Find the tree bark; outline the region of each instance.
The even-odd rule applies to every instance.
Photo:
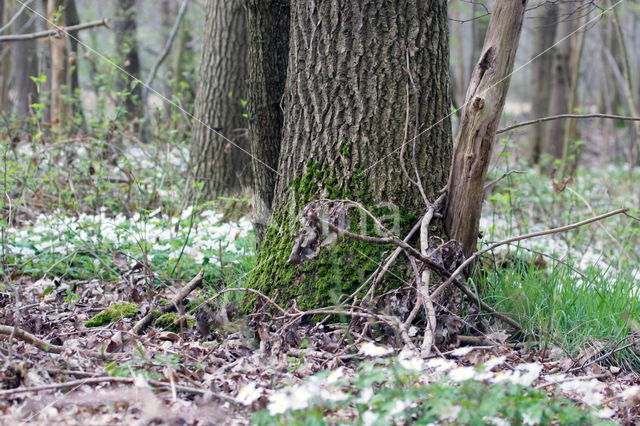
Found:
[[[296,300],[300,307],[320,306],[354,290],[377,266],[382,254],[388,247],[341,239],[332,247],[325,247],[316,258],[298,266],[287,262],[293,249],[299,214],[308,202],[319,198],[348,199],[359,201],[379,214],[396,209],[406,230],[425,212],[425,204],[417,187],[409,182],[401,167],[400,148],[407,132],[408,136],[404,159],[408,170],[414,170],[412,158],[415,148],[415,163],[427,196],[432,202],[447,180],[451,156],[451,129],[448,117],[450,108],[447,3],[443,0],[403,0],[381,3],[373,0],[327,0],[319,3],[291,2],[290,48],[285,96],[284,128],[274,203],[274,220],[267,230],[256,266],[249,281],[252,286],[282,301]],[[416,144],[410,141],[416,135]]]
[[[36,86],[31,77],[37,76],[38,72],[38,66],[37,43],[36,39],[31,41],[16,42],[11,45],[12,52],[11,53],[12,57],[11,61],[15,69],[12,84],[14,88],[13,105],[13,110],[16,118],[23,120],[27,118],[30,112],[29,105],[37,102],[37,93]],[[35,30],[33,25],[26,27],[31,15],[25,10],[15,21],[15,28],[19,29],[24,28],[24,32],[30,32]]]
[[[8,51],[9,47],[6,43],[4,44],[0,43],[0,111],[8,110],[8,90],[10,85],[11,71],[11,62],[8,58],[9,53]],[[2,3],[2,10],[0,10],[0,27],[7,23],[11,18],[12,9],[10,2]]]
[[[65,93],[68,89],[68,60],[67,41],[65,36],[60,37],[50,37],[51,65],[51,88],[50,117],[52,126],[57,127],[65,123],[69,115],[69,108],[65,101]],[[61,27],[65,26],[64,0],[48,0],[47,5],[47,16],[49,21],[55,23],[56,26]],[[50,25],[51,30],[56,28],[52,25]]]
[[[478,237],[479,223],[484,195],[484,186],[496,130],[501,117],[509,85],[524,16],[526,1],[497,0],[490,21],[481,57],[474,69],[466,98],[466,102],[456,143],[452,167],[448,185],[448,200],[445,218],[445,224],[450,236],[461,243],[465,256],[469,256],[475,251]]]
[[[208,0],[207,4],[204,41],[200,71],[200,79],[195,101],[195,119],[191,156],[195,179],[203,185],[201,193],[205,200],[211,200],[219,196],[238,196],[250,182],[251,170],[248,142],[244,130],[247,125],[245,106],[246,100],[247,58],[246,25],[246,15],[243,2],[239,0],[228,1]],[[222,128],[217,133],[208,128]]]
[[[569,113],[569,99],[572,83],[571,57],[573,45],[572,36],[555,46],[553,50],[553,59],[549,115],[557,115]],[[554,159],[562,159],[566,124],[566,120],[556,120],[548,123],[546,130],[544,152]],[[556,40],[561,40],[575,30],[577,20],[571,15],[576,5],[572,2],[565,2],[560,4],[559,15],[560,22],[558,26]]]
[[[277,174],[274,170],[277,170],[282,138],[283,114],[281,105],[286,81],[289,46],[289,24],[290,0],[249,0],[247,4],[248,57],[249,75],[248,83],[249,135],[251,143],[254,191],[254,227],[258,246],[260,246],[268,223],[271,217]]]
[[[532,119],[549,116],[551,92],[551,71],[553,63],[553,55],[549,51],[535,60],[531,65],[532,79],[531,83],[532,105]],[[534,38],[533,58],[550,48],[554,44],[558,18],[558,5],[551,3],[541,6],[541,16],[536,22],[536,28]],[[529,140],[530,150],[530,159],[533,164],[538,164],[543,150],[546,123],[541,123],[531,127]]]
[[[79,31],[73,31],[69,33],[68,42],[69,53],[68,56],[68,71],[69,91],[72,101],[70,111],[72,115],[82,117],[82,106],[80,101],[78,63],[79,57],[78,53],[79,43],[78,44]],[[75,0],[65,0],[65,18],[67,27],[80,24],[80,22]]]
[[[121,113],[126,119],[130,119],[142,116],[141,87],[134,79],[140,79],[140,63],[138,51],[137,32],[137,9],[135,0],[117,0],[115,19],[113,23],[119,65],[125,70],[127,74],[119,73],[119,77],[117,81],[117,90],[122,93],[122,97]]]

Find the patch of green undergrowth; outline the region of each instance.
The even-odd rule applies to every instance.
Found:
[[[257,413],[253,419],[254,424],[305,425],[351,424],[364,425],[413,424],[466,424],[470,425],[545,424],[607,424],[569,400],[558,397],[548,397],[545,391],[504,381],[491,383],[477,380],[454,382],[446,378],[434,381],[423,371],[404,368],[391,359],[362,363],[354,376],[345,378],[335,371],[321,373],[309,379],[306,383],[282,390],[271,396],[266,410]]]
[[[484,300],[500,311],[508,313],[525,326],[528,333],[537,337],[542,345],[562,349],[566,354],[577,358],[594,347],[604,345],[602,352],[614,349],[627,343],[626,339],[630,334],[640,331],[640,289],[637,284],[640,277],[630,270],[608,271],[592,267],[580,273],[570,266],[558,264],[542,269],[530,261],[511,262],[506,268],[489,269],[475,276],[478,287],[482,289]],[[616,353],[607,362],[635,369],[640,367],[640,354],[632,347]]]

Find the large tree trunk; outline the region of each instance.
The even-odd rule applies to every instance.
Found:
[[[571,38],[562,41],[554,48],[551,87],[551,95],[549,113],[551,115],[557,115],[569,113],[569,100],[572,83],[571,80],[572,74],[570,59],[572,55],[572,50],[573,44]],[[547,123],[544,152],[549,155],[554,159],[562,159],[566,124],[566,120],[554,120]],[[561,40],[574,31],[576,27],[576,20],[572,17],[572,12],[576,6],[574,2],[565,2],[560,5],[559,19],[562,21],[558,24],[557,40]]]
[[[220,196],[239,195],[250,182],[251,170],[251,160],[245,130],[247,123],[245,110],[247,69],[246,15],[243,2],[239,0],[228,1],[208,0],[207,5],[203,51],[200,69],[200,79],[195,101],[195,120],[191,156],[195,179],[203,184],[202,193],[205,201]],[[217,127],[219,131],[211,131]]]
[[[31,77],[36,77],[38,74],[38,65],[37,40],[31,40],[29,41],[15,42],[12,44],[11,61],[15,70],[12,84],[14,89],[13,104],[13,109],[14,113],[18,119],[26,119],[29,115],[29,105],[37,102],[37,95],[36,86]],[[24,32],[32,32],[36,30],[34,25],[26,26],[30,19],[30,14],[26,11],[15,20],[15,28],[19,29],[24,28]]]
[[[289,48],[289,0],[249,0],[247,5],[248,11],[248,46],[249,77],[248,84],[249,131],[253,158],[254,202],[254,225],[258,246],[260,245],[270,218],[277,176],[277,170],[282,138],[283,114],[281,103],[283,98],[286,79]]]
[[[129,119],[142,116],[141,85],[133,81],[140,78],[140,62],[138,53],[137,30],[137,9],[135,0],[117,0],[116,13],[113,25],[116,38],[116,47],[119,64],[127,73],[119,73],[117,84],[117,90],[123,94],[123,96],[120,114]]]
[[[310,201],[324,197],[359,201],[379,214],[396,209],[402,216],[401,225],[408,229],[424,212],[425,205],[417,187],[409,182],[401,167],[400,149],[407,125],[409,138],[404,160],[408,170],[413,170],[411,158],[415,147],[415,164],[429,199],[433,201],[446,182],[451,158],[451,131],[448,117],[450,104],[447,5],[445,0],[402,0],[382,3],[372,0],[327,0],[319,3],[292,2],[289,64],[285,97],[284,130],[278,170],[279,174],[274,201],[274,220],[267,230],[255,269],[249,281],[251,285],[285,303],[293,299],[303,308],[322,306],[344,294],[352,292],[377,266],[383,251],[390,248],[340,238],[335,247],[326,247],[317,258],[300,265],[288,264],[301,210]],[[414,135],[419,135],[414,144],[410,142]]]
[[[69,110],[68,105],[65,101],[65,95],[68,94],[68,59],[67,42],[66,37],[50,37],[51,65],[51,90],[50,117],[52,126],[56,127],[65,123],[69,115]],[[54,23],[58,27],[63,27],[66,25],[65,20],[65,13],[57,13],[63,10],[64,6],[64,0],[48,0],[47,7],[47,16],[49,21]]]
[[[532,71],[531,87],[532,103],[532,119],[549,116],[551,92],[551,71],[553,63],[553,54],[547,52],[535,60],[531,65]],[[540,18],[536,20],[536,26],[534,40],[533,58],[537,56],[548,49],[553,45],[557,28],[558,14],[557,4],[549,3],[541,6]],[[539,123],[531,127],[529,140],[530,150],[530,159],[533,164],[538,164],[544,145],[544,137],[547,123]]]
[[[500,120],[509,86],[525,11],[526,1],[496,0],[481,56],[474,70],[466,97],[466,104],[456,142],[453,162],[448,187],[448,200],[445,219],[446,226],[450,236],[461,243],[465,256],[469,256],[476,250],[486,174],[489,165],[494,137]]]

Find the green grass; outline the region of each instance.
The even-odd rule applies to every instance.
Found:
[[[602,270],[594,267],[587,269],[582,278],[569,266],[559,264],[549,265],[541,270],[530,261],[510,262],[507,268],[490,268],[476,274],[475,279],[478,287],[482,289],[483,299],[500,311],[509,313],[524,326],[528,335],[533,336],[542,346],[559,348],[572,357],[577,357],[595,345],[605,344],[604,353],[628,342],[624,339],[634,332],[640,332],[640,303],[637,271],[635,276],[629,271]],[[640,354],[630,348],[617,353],[606,361],[630,369],[637,369],[640,365]],[[524,258],[525,254],[516,252],[514,256]]]

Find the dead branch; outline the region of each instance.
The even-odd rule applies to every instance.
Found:
[[[628,343],[622,346],[616,348],[596,358],[591,361],[577,367],[572,368],[568,371],[569,373],[584,369],[585,368],[603,360],[610,357],[619,352],[632,346],[636,345],[640,342],[640,338],[636,337],[637,338],[633,339]]]
[[[78,31],[95,27],[103,26],[107,26],[109,19],[105,18],[104,19],[76,25],[72,26],[58,28],[49,30],[26,34],[0,36],[0,42],[10,42],[32,40],[52,36],[60,37],[69,33],[70,32]]]
[[[162,306],[156,308],[163,313],[168,313],[173,311],[191,292],[202,284],[203,278],[203,269],[197,275],[174,296],[170,302]],[[150,309],[148,313],[140,320],[139,320],[131,330],[131,332],[139,335],[147,327],[154,317],[154,309]]]
[[[94,377],[70,381],[62,383],[56,383],[25,388],[19,388],[0,391],[0,398],[7,399],[23,393],[39,392],[48,390],[52,390],[73,388],[77,388],[84,385],[90,385],[104,383],[120,383],[131,384],[135,383],[136,378],[103,376],[104,377]],[[203,395],[208,394],[227,402],[236,404],[236,400],[231,397],[218,393],[214,393],[207,389],[201,389],[182,386],[155,380],[146,379],[146,382],[155,387],[170,388],[174,387],[178,391]]]
[[[51,344],[28,332],[20,328],[13,326],[0,325],[0,334],[12,338],[16,338],[41,350],[48,353],[60,354],[67,350],[64,346]],[[87,356],[97,358],[105,358],[107,354],[102,352],[94,351],[82,351],[81,353]]]
[[[640,117],[624,116],[607,114],[593,113],[588,114],[562,114],[540,118],[519,123],[514,124],[496,131],[496,134],[505,133],[518,128],[553,120],[564,119],[581,119],[598,118],[619,120],[626,121],[640,121]]]
[[[0,334],[16,338],[37,348],[45,352],[58,354],[63,352],[65,349],[63,346],[50,344],[34,335],[17,327],[8,326],[4,325],[0,325]]]

